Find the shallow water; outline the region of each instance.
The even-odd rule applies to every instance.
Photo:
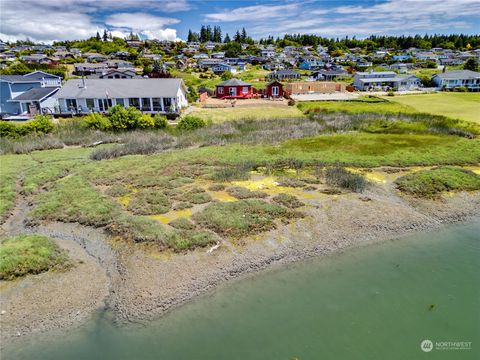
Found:
[[[145,327],[138,326],[123,328],[115,327],[104,312],[86,326],[55,339],[49,339],[44,335],[5,352],[1,359],[140,359],[396,359],[480,359],[480,223],[463,226],[455,226],[444,230],[351,250],[344,253],[284,267],[225,285],[214,292],[186,305]],[[443,350],[435,349],[428,353],[421,351],[420,344],[425,338],[434,342],[453,341],[471,342],[471,348],[463,350]]]

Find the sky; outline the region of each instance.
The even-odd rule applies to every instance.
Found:
[[[115,36],[123,37],[132,32],[139,34],[142,39],[186,40],[189,28],[198,32],[202,24],[221,27],[224,36],[227,32],[232,36],[237,29],[246,28],[248,35],[256,39],[271,35],[275,37],[293,33],[314,34],[327,37],[355,36],[361,38],[374,34],[405,35],[442,33],[447,34],[455,33],[480,34],[480,0],[266,0],[262,1],[178,0],[0,0],[0,40],[7,41],[30,39],[34,41],[49,43],[56,40],[71,40],[88,38],[105,29]]]

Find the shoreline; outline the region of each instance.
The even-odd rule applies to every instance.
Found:
[[[41,314],[2,314],[2,348],[40,333],[58,334],[80,327],[102,308],[112,311],[115,316],[115,322],[120,325],[141,324],[157,319],[187,303],[225,284],[293,263],[341,253],[346,250],[404,237],[416,233],[433,231],[447,225],[480,221],[480,193],[462,193],[437,201],[400,198],[383,189],[377,188],[362,195],[348,194],[341,198],[327,197],[328,201],[308,209],[306,218],[236,244],[222,241],[220,248],[210,253],[203,248],[184,254],[167,255],[150,252],[143,247],[122,242],[114,243],[99,229],[90,228],[76,224],[53,223],[22,229],[50,236],[59,243],[69,244],[81,251],[92,262],[83,264],[91,269],[96,268],[105,276],[104,284],[106,291],[101,295],[102,299],[84,308],[81,317],[59,315],[58,310],[66,307],[64,303],[49,304]],[[44,277],[55,283],[58,273],[47,272],[32,278]],[[84,294],[91,285],[87,284],[79,284],[76,290],[77,294]],[[31,281],[31,276],[14,281],[18,283]],[[17,294],[16,301],[24,296],[21,289]],[[21,227],[12,226],[15,231],[22,231]],[[5,287],[2,283],[2,300]],[[5,332],[5,320],[8,324]]]

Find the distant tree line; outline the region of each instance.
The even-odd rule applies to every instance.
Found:
[[[237,30],[232,40],[228,32],[223,39],[222,35],[222,31],[220,26],[214,26],[213,28],[209,25],[202,25],[199,32],[195,32],[189,29],[187,39],[188,42],[199,42],[204,43],[210,41],[218,43],[228,43],[234,41],[234,42],[252,44],[254,43],[253,39],[247,35],[247,32],[245,28],[242,28],[242,30]]]

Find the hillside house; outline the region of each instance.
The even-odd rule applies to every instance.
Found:
[[[216,74],[221,74],[225,72],[229,72],[233,74],[237,72],[236,68],[233,66],[228,64],[222,63],[220,63],[213,66],[212,67],[212,71]]]
[[[324,66],[325,64],[326,63],[322,60],[315,58],[306,58],[300,63],[299,68],[305,70],[313,70],[318,69]]]
[[[311,75],[312,78],[318,81],[331,81],[336,79],[336,78],[344,76],[348,74],[344,69],[334,69],[330,70],[321,70],[313,72]]]
[[[188,103],[186,95],[187,91],[182,79],[170,78],[135,78],[133,79],[76,79],[68,80],[64,85],[54,96],[58,101],[60,113],[71,113],[106,112],[111,107],[115,105],[120,105],[126,107],[132,106],[146,113],[178,114],[182,108],[188,107]]]
[[[295,80],[300,79],[301,75],[298,73],[290,69],[287,69],[283,70],[275,70],[267,75],[268,79],[287,80]]]
[[[231,79],[220,83],[216,85],[215,96],[222,99],[226,98],[229,99],[233,98],[240,99],[249,98],[253,97],[253,92],[252,85],[237,79]]]
[[[471,91],[480,91],[480,72],[476,72],[468,70],[454,70],[450,71],[447,71],[443,73],[437,74],[432,77],[432,79],[438,87],[444,89],[448,90],[460,87],[465,87]]]
[[[398,76],[394,71],[384,71],[378,72],[370,71],[368,72],[357,72],[354,77],[354,86],[357,90],[364,91],[377,89],[388,90],[392,89],[399,90],[411,90],[419,88],[421,84],[421,80],[415,76]]]
[[[28,114],[33,114],[40,113],[53,109],[54,103],[52,96],[61,86],[61,77],[39,71],[23,75],[0,75],[0,114]]]

